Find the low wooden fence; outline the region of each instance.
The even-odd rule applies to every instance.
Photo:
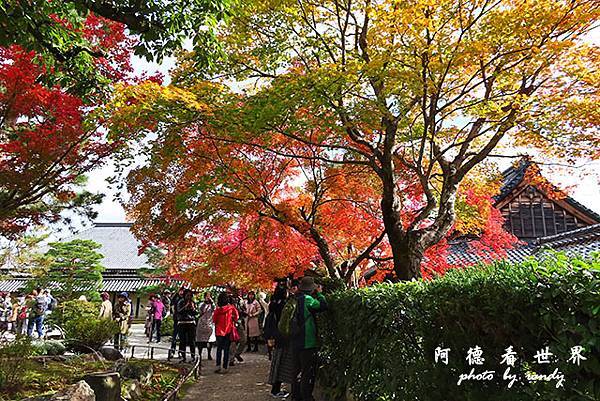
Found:
[[[183,371],[178,380],[175,387],[161,398],[164,401],[174,401],[179,399],[178,397],[183,385],[192,377],[197,380],[200,375],[201,369],[201,358],[197,357],[190,368],[184,368]],[[144,358],[154,360],[156,354],[155,350],[162,351],[171,352],[170,348],[155,346],[147,344],[149,345],[131,345],[131,351],[130,358],[139,358],[139,352],[137,357],[136,354],[136,349],[138,350],[142,349]],[[186,356],[190,356],[189,352],[181,352],[177,350],[173,352],[177,355],[184,353]]]
[[[188,371],[182,375],[178,381],[175,387],[163,397],[163,401],[175,401],[179,399],[179,394],[183,385],[193,376],[196,381],[200,375],[201,365],[201,358],[197,358],[194,363],[193,367]]]

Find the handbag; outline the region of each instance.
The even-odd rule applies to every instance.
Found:
[[[237,328],[235,318],[234,320],[232,316],[232,329],[229,335],[231,342],[239,342],[240,340],[240,336]]]
[[[237,329],[234,325],[230,334],[230,338],[231,342],[238,342],[240,341],[240,337],[239,333]]]

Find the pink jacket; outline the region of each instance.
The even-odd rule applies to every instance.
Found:
[[[160,300],[155,300],[153,303],[154,314],[153,316],[155,320],[162,320],[163,316],[164,305],[162,301]]]

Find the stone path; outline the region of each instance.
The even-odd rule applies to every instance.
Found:
[[[166,360],[168,353],[166,349],[170,348],[170,337],[161,338],[161,343],[156,344],[155,339],[152,343],[148,343],[148,339],[144,333],[144,324],[138,323],[134,323],[130,329],[128,341],[129,346],[125,351],[125,357],[131,357],[131,346],[135,346],[133,357],[141,359],[150,359],[150,347],[158,347],[164,349],[155,349],[154,352],[153,359],[162,360]]]
[[[244,362],[229,368],[229,372],[223,375],[214,373],[215,367],[214,361],[202,360],[202,375],[198,382],[185,389],[186,394],[183,401],[260,401],[273,400],[270,394],[271,385],[267,384],[270,362],[267,356],[262,353],[243,353]],[[213,358],[216,350],[213,349]],[[202,356],[206,357],[205,351]]]
[[[229,368],[228,374],[222,375],[214,373],[215,367],[215,362],[206,360],[206,350],[203,350],[201,376],[197,382],[186,388],[184,401],[260,401],[273,400],[270,394],[271,386],[267,383],[270,366],[270,362],[263,347],[261,347],[261,353],[243,353],[244,362]],[[130,331],[129,342],[130,346],[135,344],[135,358],[150,358],[148,345],[168,348],[170,345],[170,337],[165,338],[160,344],[153,343],[148,344],[144,332],[143,324],[133,324]],[[167,351],[155,349],[154,354],[154,359],[165,360],[167,356]],[[126,357],[131,357],[131,347],[126,350]],[[214,359],[216,352],[216,348],[213,348],[212,353]]]

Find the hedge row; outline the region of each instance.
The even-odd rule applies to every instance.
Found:
[[[515,265],[499,263],[450,271],[443,277],[432,280],[397,284],[384,284],[367,288],[334,293],[329,297],[330,311],[321,317],[322,362],[319,379],[331,400],[343,399],[349,391],[357,400],[380,401],[394,400],[409,401],[463,401],[600,400],[600,378],[598,318],[600,314],[600,258],[596,257],[591,260],[570,259],[561,254],[550,254],[538,260]],[[507,366],[501,363],[501,357],[510,345],[517,354],[518,360],[510,374],[517,374],[518,380],[509,388],[503,376]],[[469,365],[466,359],[468,350],[476,346],[483,351],[484,365]],[[588,360],[580,360],[580,366],[568,361],[571,356],[571,348],[579,345],[584,347],[582,354]],[[546,347],[554,354],[550,364],[537,364],[536,353]],[[448,364],[434,360],[435,350],[450,348]],[[471,378],[486,371],[494,371],[493,375],[479,375],[480,380],[459,379],[473,370]],[[533,372],[547,375],[550,381],[534,380]],[[562,387],[556,388],[562,373],[565,377]]]

